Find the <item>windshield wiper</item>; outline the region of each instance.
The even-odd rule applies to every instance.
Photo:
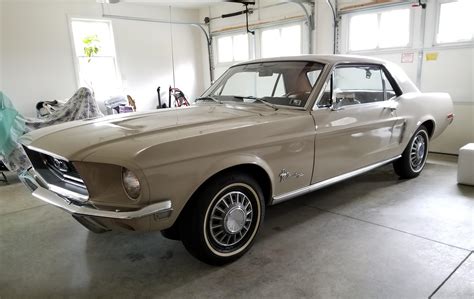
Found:
[[[273,104],[267,101],[260,98],[258,98],[254,96],[234,96],[234,98],[241,99],[252,99],[252,100],[260,102],[274,109],[274,110],[278,110],[278,108]]]
[[[210,96],[203,96],[205,97],[200,97],[195,99],[195,102],[200,101],[205,101],[210,100],[220,104],[221,104],[223,103],[215,98],[216,97]]]

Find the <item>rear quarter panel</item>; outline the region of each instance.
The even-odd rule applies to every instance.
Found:
[[[405,120],[405,127],[402,136],[400,145],[401,153],[404,149],[417,128],[426,121],[432,121],[434,124],[434,128],[431,136],[431,140],[439,136],[447,127],[450,123],[448,117],[447,119],[448,114],[453,113],[453,106],[451,98],[448,93],[432,93],[410,92],[399,96],[398,103],[397,115]]]

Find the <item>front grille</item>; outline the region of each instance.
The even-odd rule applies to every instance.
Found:
[[[83,188],[87,188],[84,183],[79,174],[72,163],[49,156],[44,154],[40,154],[44,160],[44,162],[48,169],[59,179],[64,182],[71,184],[76,185]]]
[[[72,163],[37,151],[32,150],[24,146],[24,149],[30,160],[34,169],[44,180],[48,185],[49,189],[61,196],[65,197],[69,200],[84,202],[88,200],[88,193],[86,185]]]

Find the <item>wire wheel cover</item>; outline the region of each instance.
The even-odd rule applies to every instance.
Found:
[[[420,170],[423,167],[425,159],[426,153],[426,142],[424,137],[420,134],[418,134],[413,141],[412,144],[410,151],[410,164],[413,170],[416,171]]]
[[[253,208],[250,199],[243,193],[239,191],[232,191],[222,196],[217,202],[212,210],[208,223],[209,223],[209,230],[213,241],[217,244],[224,247],[233,246],[241,241],[249,231],[252,223],[253,215]]]

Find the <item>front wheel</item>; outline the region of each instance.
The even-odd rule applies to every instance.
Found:
[[[264,200],[262,190],[256,181],[250,176],[238,173],[232,173],[215,179],[205,185],[199,192],[191,204],[186,210],[183,220],[180,224],[180,233],[184,245],[191,254],[203,262],[214,265],[221,265],[234,261],[243,255],[251,246],[262,222],[264,217]]]
[[[401,178],[408,179],[416,177],[421,173],[425,165],[428,153],[428,148],[429,140],[428,133],[426,127],[422,125],[418,128],[413,136],[410,140],[406,148],[402,154],[402,157],[392,163],[395,171]]]

